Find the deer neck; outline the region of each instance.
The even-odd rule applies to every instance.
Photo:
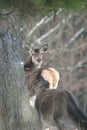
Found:
[[[28,64],[30,69],[34,69],[35,68],[35,64],[32,62],[32,57],[29,57]]]
[[[41,68],[41,66],[43,61],[42,60],[39,64],[39,66],[38,64],[36,68],[39,68],[37,69]]]

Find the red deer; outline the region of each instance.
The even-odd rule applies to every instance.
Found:
[[[26,76],[30,93],[31,96],[35,94],[36,94],[35,106],[38,112],[40,118],[41,124],[41,130],[43,129],[43,122],[45,122],[45,123],[48,127],[52,126],[56,126],[58,129],[59,130],[65,130],[62,128],[66,127],[64,121],[68,118],[74,122],[77,128],[81,128],[81,130],[87,130],[87,118],[79,108],[76,102],[71,94],[67,91],[61,91],[57,89],[45,89],[47,88],[45,87],[49,88],[51,85],[51,80],[48,80],[47,78],[51,77],[50,79],[55,80],[55,79],[52,73],[50,73],[53,68],[49,69],[51,70],[49,71],[48,72],[49,68],[40,67],[41,63],[35,64],[35,60],[31,60],[33,59],[31,53],[28,62],[24,65],[24,69],[26,73],[27,77]],[[44,52],[43,45],[41,48],[42,52]],[[58,78],[57,80],[59,80],[59,76],[60,75],[55,76]],[[49,73],[46,75],[45,70]],[[54,86],[53,84],[52,82],[52,86]],[[45,76],[47,76],[48,77],[46,78]],[[43,59],[39,60],[40,61]],[[54,74],[56,75],[55,72]],[[31,49],[32,51],[32,48]],[[46,49],[45,50],[46,52]]]
[[[48,44],[43,45],[39,48],[34,48],[30,45],[27,43],[26,45],[25,43],[25,48],[28,50],[29,54],[28,60],[27,61],[24,65],[24,69],[26,74],[27,84],[28,82],[28,87],[30,95],[30,96],[34,96],[33,95],[35,92],[35,90],[31,88],[35,88],[36,87],[32,87],[37,84],[35,78],[37,75],[41,75],[39,76],[38,77],[48,82],[50,87],[48,88],[53,89],[53,88],[55,89],[57,88],[59,80],[59,74],[55,69],[50,67],[51,68],[47,67],[43,67],[41,66],[43,61],[43,56],[45,52],[45,50],[46,52],[48,48]],[[38,80],[37,81],[38,83]]]
[[[38,112],[41,124],[41,130],[44,130],[44,123],[45,125],[45,126],[49,127],[53,126],[57,127],[58,130],[66,130],[67,128],[66,124],[65,123],[66,120],[71,120],[74,124],[79,130],[87,130],[87,118],[84,114],[79,108],[75,100],[72,95],[68,91],[55,89],[44,89],[44,84],[42,84],[42,88],[41,88],[37,89],[36,94],[35,106]],[[38,88],[38,86],[36,87]]]

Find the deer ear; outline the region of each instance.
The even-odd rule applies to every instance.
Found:
[[[24,48],[29,52],[31,52],[33,50],[32,46],[28,43],[27,42],[23,45],[23,49]]]
[[[48,47],[48,44],[44,44],[46,45],[41,46],[40,51],[44,52],[47,51]]]

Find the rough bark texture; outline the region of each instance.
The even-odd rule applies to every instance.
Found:
[[[11,23],[12,23],[15,28],[15,26],[12,20],[9,25],[9,21],[6,25],[6,20],[8,20],[8,18],[6,18],[2,23],[0,27],[0,130],[39,130],[39,123],[38,116],[36,110],[29,105],[29,99],[27,87],[25,83],[25,78],[24,74],[23,69],[20,64],[21,60],[20,50],[19,49],[20,38],[17,28],[13,29],[11,25],[10,27]],[[16,40],[14,35],[15,34],[14,31],[16,32]],[[9,19],[11,20],[13,19]]]

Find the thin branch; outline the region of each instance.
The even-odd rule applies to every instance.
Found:
[[[53,15],[50,17],[46,16],[44,17],[37,23],[36,24],[30,31],[27,35],[29,37],[33,34],[36,29],[43,24],[46,24],[52,20],[54,16]],[[56,12],[56,16],[57,15],[62,11],[62,8],[60,8],[59,11]]]
[[[45,38],[49,36],[49,35],[55,31],[60,28],[61,24],[65,24],[66,20],[65,19],[61,19],[63,20],[55,26],[46,33],[37,39],[35,42],[38,42],[38,44],[41,44],[41,41]],[[73,16],[70,15],[68,15],[67,20],[68,20]]]
[[[54,15],[53,14],[50,18],[46,18],[48,19],[43,23],[45,24],[49,23],[54,17]],[[62,8],[60,8],[59,11],[56,12],[56,16],[59,15],[59,14],[62,10]]]
[[[39,42],[37,43],[41,44],[41,41],[52,33],[60,27],[60,23],[55,26],[55,27],[51,29],[46,33],[36,40],[35,42]]]
[[[83,32],[85,32],[83,31],[85,30],[83,26],[81,29],[77,31],[74,35],[69,41],[66,45],[65,43],[65,47],[67,47],[73,43],[76,39],[76,37],[77,39],[79,35]]]
[[[84,60],[79,61],[76,65],[72,66],[67,66],[66,68],[64,67],[59,68],[62,70],[70,70],[71,71],[76,69],[80,67],[87,67],[87,66],[82,64],[86,61],[87,61],[87,58],[82,59]]]
[[[4,10],[4,8],[1,14],[0,12],[0,16],[7,16],[11,14],[12,12],[13,14],[13,9],[9,11],[8,10]]]
[[[40,25],[44,23],[45,19],[47,19],[47,16],[46,16],[43,18],[37,23],[36,24],[30,31],[27,35],[29,38],[33,33]]]

